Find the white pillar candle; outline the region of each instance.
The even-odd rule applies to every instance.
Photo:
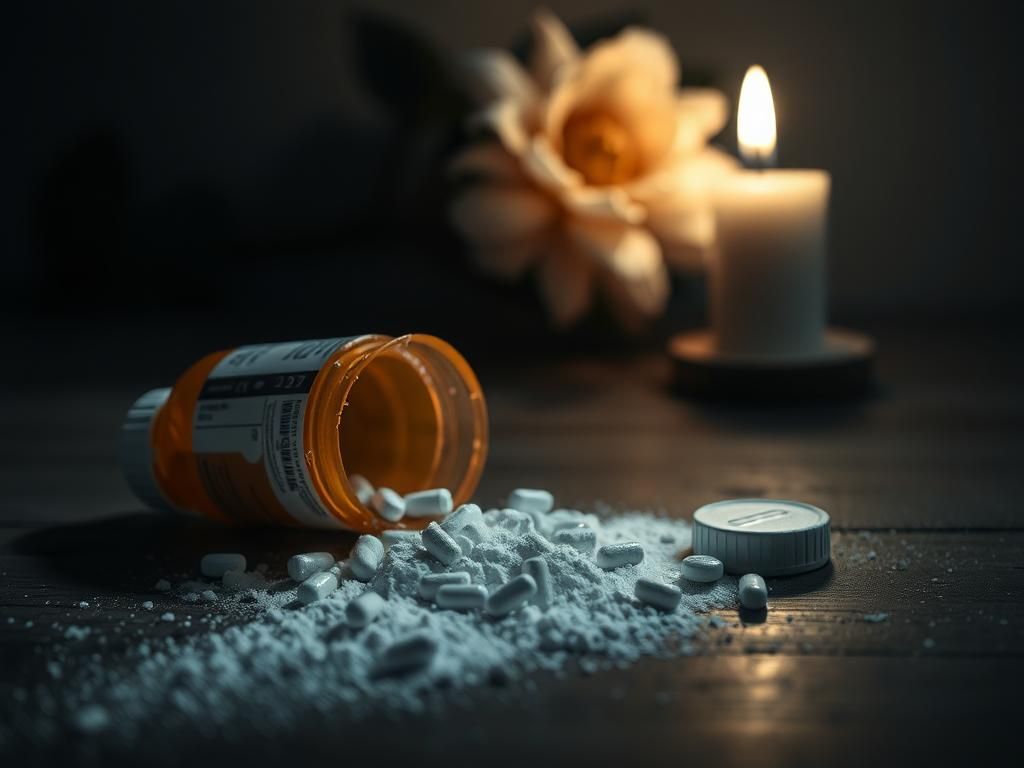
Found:
[[[709,299],[712,331],[719,354],[754,359],[794,359],[813,356],[822,350],[826,318],[826,223],[831,176],[820,170],[743,170],[727,176],[713,192],[718,244],[709,264]],[[740,150],[749,165],[764,166],[775,154],[775,118],[767,78],[758,66],[748,71],[740,95],[738,126]]]

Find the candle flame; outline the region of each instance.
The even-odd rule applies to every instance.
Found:
[[[738,141],[740,152],[746,163],[758,166],[773,165],[776,145],[776,126],[775,111],[770,86],[766,72],[761,66],[753,65],[747,71],[742,84],[739,100],[737,126]]]

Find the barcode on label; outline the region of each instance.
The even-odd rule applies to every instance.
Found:
[[[299,487],[297,475],[298,469],[295,462],[296,456],[295,448],[297,443],[297,417],[300,400],[289,400],[282,403],[280,416],[279,429],[280,458],[285,481],[289,491],[297,491]]]

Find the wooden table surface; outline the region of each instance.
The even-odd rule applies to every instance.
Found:
[[[68,726],[31,744],[16,733],[0,752],[33,763],[88,760],[105,765],[225,757],[244,765],[366,758],[424,764],[563,762],[578,764],[761,764],[778,765],[967,763],[1014,754],[1024,671],[1024,385],[1020,328],[981,325],[955,331],[898,325],[880,326],[879,391],[863,401],[779,406],[691,403],[670,394],[670,364],[658,353],[614,360],[576,356],[536,365],[481,364],[492,420],[491,456],[478,497],[494,502],[516,486],[548,487],[567,505],[655,510],[685,518],[703,503],[726,497],[764,496],[805,500],[829,510],[833,523],[833,562],[820,572],[770,581],[771,609],[762,623],[744,623],[733,609],[718,612],[730,625],[702,635],[696,656],[642,662],[628,669],[588,675],[571,668],[563,679],[540,675],[533,690],[480,688],[464,701],[419,716],[383,717],[296,732],[290,739],[262,739],[257,722],[242,742],[173,732],[175,754],[102,753]],[[139,600],[150,599],[162,610],[185,610],[176,595],[152,593],[153,582],[164,573],[189,570],[201,553],[229,543],[281,570],[287,554],[337,535],[299,531],[231,531],[141,511],[120,482],[114,458],[117,425],[132,396],[158,382],[127,372],[115,378],[82,368],[69,377],[51,362],[27,378],[0,384],[0,659],[0,717],[9,724],[35,687],[60,688],[45,672],[48,651],[58,639],[50,626],[83,599],[101,607],[75,612],[75,624],[110,628]],[[116,665],[132,639],[96,632],[109,638],[101,648],[87,638],[75,651]],[[53,332],[44,328],[10,338],[8,347],[28,361]],[[206,630],[135,621],[146,637]],[[882,611],[889,619],[874,624],[863,617]]]

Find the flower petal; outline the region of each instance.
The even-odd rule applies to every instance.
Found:
[[[470,96],[480,105],[487,105],[497,101],[513,101],[525,107],[533,106],[538,96],[536,85],[529,75],[514,57],[507,52],[499,49],[480,49],[466,53],[462,61],[462,70],[464,82]]]
[[[490,131],[497,137],[506,150],[514,155],[519,156],[525,152],[529,142],[529,134],[528,127],[529,116],[517,103],[511,100],[497,102],[477,113],[470,118],[470,128],[476,128]]]
[[[601,187],[588,186],[584,187],[562,189],[561,198],[567,208],[585,218],[590,219],[609,220],[634,224],[642,222],[647,214],[645,208],[631,200],[623,189],[616,187]]]
[[[496,185],[481,184],[469,188],[454,200],[451,211],[452,221],[455,227],[465,238],[478,245],[510,242],[536,236],[554,221],[557,211],[554,202],[538,191],[528,186]]]
[[[542,134],[534,136],[523,156],[523,168],[531,177],[541,185],[556,192],[569,188],[582,186],[584,181],[580,174],[566,165],[560,155],[555,151],[547,137]]]
[[[557,327],[565,328],[577,322],[588,309],[592,300],[595,273],[593,262],[576,248],[560,239],[556,239],[551,242],[538,267],[538,279],[540,292],[552,321]]]
[[[666,306],[669,290],[669,281],[658,242],[650,232],[643,228],[607,221],[572,220],[569,226],[570,238],[602,268],[605,291],[621,319],[649,318],[661,313]]]
[[[706,88],[684,88],[679,93],[677,104],[677,129],[672,151],[673,155],[692,154],[701,151],[709,139],[718,134],[729,120],[728,101],[723,93],[714,89]]]
[[[449,174],[456,178],[468,177],[491,182],[510,182],[522,179],[522,171],[518,161],[497,142],[486,141],[472,144],[457,154],[450,162],[447,169]]]
[[[532,21],[533,47],[530,57],[530,70],[537,84],[544,90],[549,90],[562,70],[579,58],[579,49],[571,34],[559,18],[545,8],[535,11]]]
[[[660,243],[665,261],[674,269],[685,272],[697,272],[703,270],[708,255],[715,242],[715,220],[713,211],[710,206],[694,206],[689,208],[673,209],[667,207],[651,211],[647,224]]]

